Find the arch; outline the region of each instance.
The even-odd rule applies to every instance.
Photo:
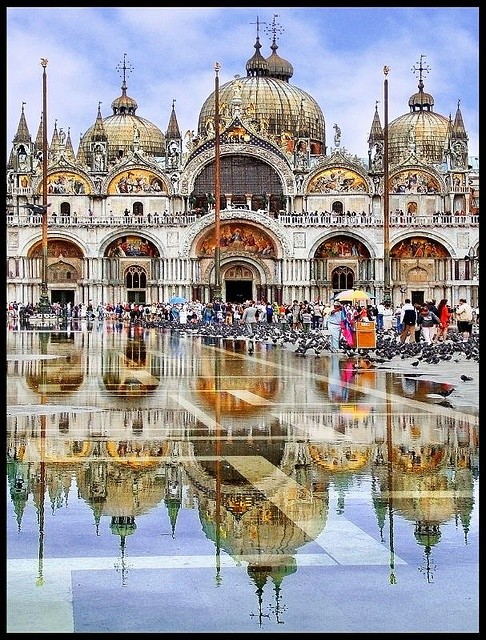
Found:
[[[414,167],[414,168],[399,171],[391,175],[389,182],[389,194],[442,194],[444,191],[444,183],[439,177],[434,175],[429,171]]]
[[[129,264],[124,267],[123,272],[123,277],[127,291],[128,292],[135,290],[147,289],[148,276],[147,269],[143,265],[137,264]]]
[[[290,256],[293,254],[293,249],[290,241],[285,231],[273,220],[266,215],[248,211],[238,210],[237,212],[229,210],[221,213],[220,218],[221,222],[229,220],[242,224],[246,222],[254,223],[256,228],[267,233],[273,238],[278,258]],[[190,256],[195,257],[195,243],[201,236],[204,230],[214,226],[214,216],[209,214],[199,219],[188,231],[186,236],[181,242],[181,256],[186,257]]]
[[[122,238],[131,237],[138,238],[138,242],[148,243],[152,247],[155,252],[154,257],[165,257],[165,252],[164,248],[160,246],[160,239],[153,236],[153,234],[147,233],[136,233],[136,232],[127,234],[127,232],[123,230],[114,230],[102,243],[99,248],[99,255],[105,257],[109,257],[109,252],[115,250],[117,243],[122,241]],[[150,257],[147,255],[143,255],[140,257]],[[121,254],[121,252],[115,252]]]
[[[51,173],[47,176],[47,195],[85,195],[91,193],[91,189],[90,182],[76,171],[64,170],[60,171],[58,170]],[[42,193],[42,181],[39,184],[39,193]]]
[[[144,193],[151,194],[155,193],[167,195],[170,190],[169,186],[162,177],[147,169],[131,167],[122,171],[118,171],[115,175],[111,177],[106,190],[109,195],[132,194],[139,194]]]
[[[394,244],[390,251],[390,258],[405,258],[446,258],[450,257],[450,252],[444,246],[442,240],[436,240],[423,236],[412,235],[404,238]]]
[[[356,277],[356,274],[353,268],[347,265],[337,265],[332,269],[331,274],[331,286],[334,291],[347,290],[353,289]]]
[[[273,238],[265,231],[253,225],[243,223],[239,221],[221,223],[220,231],[220,249],[222,254],[229,251],[248,253],[260,257],[271,258],[275,258],[278,252]],[[215,248],[216,244],[215,231],[214,227],[210,227],[198,240],[195,249],[197,257],[208,257],[214,255]]]
[[[71,240],[60,238],[50,238],[47,245],[47,252],[48,258],[57,258],[61,257],[68,258],[76,258],[81,259],[84,257],[85,253],[76,243]],[[26,255],[30,258],[38,258],[42,257],[42,240],[39,240],[34,243],[28,251]]]
[[[220,156],[222,165],[226,158],[233,157],[250,160],[263,164],[268,165],[270,172],[276,175],[280,183],[281,193],[295,191],[295,181],[294,176],[287,162],[268,147],[253,146],[240,144],[222,144],[220,148]],[[211,171],[214,177],[214,149],[211,147],[200,152],[189,161],[181,177],[180,190],[183,195],[187,196],[195,190],[196,181],[204,170]],[[267,190],[258,187],[255,193],[260,194]],[[251,188],[246,188],[243,193],[253,193]],[[224,181],[222,181],[222,193],[224,193]],[[211,192],[215,189],[206,189]],[[229,189],[227,193],[233,193]]]
[[[154,243],[147,239],[141,234],[134,233],[119,235],[106,245],[103,252],[103,256],[108,257],[160,257],[159,251]]]
[[[363,241],[355,236],[339,234],[340,235],[332,235],[318,241],[312,249],[314,258],[342,258],[346,257],[351,258],[364,258],[369,259],[371,256],[369,249]]]
[[[335,165],[335,166],[323,168],[319,170],[309,179],[307,192],[310,194],[323,193],[343,192],[347,194],[352,193],[371,193],[371,187],[367,180],[359,173],[355,170],[349,167]]]

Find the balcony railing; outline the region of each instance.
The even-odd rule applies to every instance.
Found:
[[[190,213],[185,214],[163,215],[150,214],[141,216],[87,216],[62,216],[48,213],[48,227],[53,228],[78,227],[165,227],[169,226],[178,227],[184,227],[194,223],[200,216]],[[278,213],[276,220],[284,226],[311,227],[378,227],[383,225],[383,219],[381,215],[341,215],[326,213],[318,213],[288,214]],[[435,227],[466,227],[479,225],[479,215],[464,215],[435,213],[431,215],[390,215],[390,227],[430,228]],[[25,213],[15,214],[7,213],[7,222],[8,226],[38,226],[42,224],[42,216]],[[234,215],[241,214],[242,210],[237,210]]]

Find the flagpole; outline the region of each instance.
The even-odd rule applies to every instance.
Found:
[[[217,61],[214,66],[215,74],[215,120],[214,124],[215,132],[215,174],[214,179],[215,195],[215,278],[214,299],[221,300],[222,289],[221,288],[220,251],[220,193],[221,189],[220,180],[221,173],[220,158],[220,127],[219,104],[219,73],[221,66]]]
[[[390,253],[389,224],[390,221],[389,206],[389,159],[388,136],[388,81],[387,77],[391,67],[384,66],[383,71],[385,76],[384,83],[384,173],[383,196],[383,205],[384,219],[383,223],[384,267],[384,286],[383,301],[391,301]]]
[[[47,58],[41,58],[41,65],[43,68],[43,100],[42,123],[42,268],[41,291],[39,306],[41,314],[49,314],[51,309],[49,300],[47,279],[48,281],[48,252],[47,229],[47,167],[48,163],[47,152],[47,77],[46,70],[48,62]]]

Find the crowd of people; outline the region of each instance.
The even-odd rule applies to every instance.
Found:
[[[343,338],[350,347],[356,339],[356,322],[374,322],[376,332],[394,332],[400,344],[423,341],[428,344],[447,340],[450,324],[455,324],[458,332],[468,339],[473,331],[473,326],[479,324],[479,308],[473,309],[463,297],[453,308],[444,297],[437,305],[435,300],[412,304],[411,299],[407,298],[393,310],[390,302],[349,304],[334,301],[327,304],[320,301],[311,302],[294,300],[286,304],[261,300],[257,301],[251,300],[239,304],[214,300],[205,304],[197,300],[174,304],[167,302],[145,303],[99,303],[94,305],[92,301],[75,305],[52,303],[51,312],[67,321],[78,320],[90,322],[108,320],[123,322],[142,322],[154,325],[163,321],[180,325],[200,323],[204,325],[217,323],[232,324],[239,323],[245,327],[247,335],[253,335],[258,323],[278,323],[294,331],[308,333],[314,330],[325,330],[329,333],[331,351],[339,351]],[[14,301],[7,304],[7,319],[28,322],[28,318],[39,310],[31,303],[24,304]]]

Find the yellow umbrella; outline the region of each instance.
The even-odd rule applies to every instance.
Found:
[[[335,296],[335,300],[339,300],[341,302],[350,302],[354,304],[360,302],[369,302],[370,298],[369,294],[364,291],[358,290],[347,290],[339,293]]]

